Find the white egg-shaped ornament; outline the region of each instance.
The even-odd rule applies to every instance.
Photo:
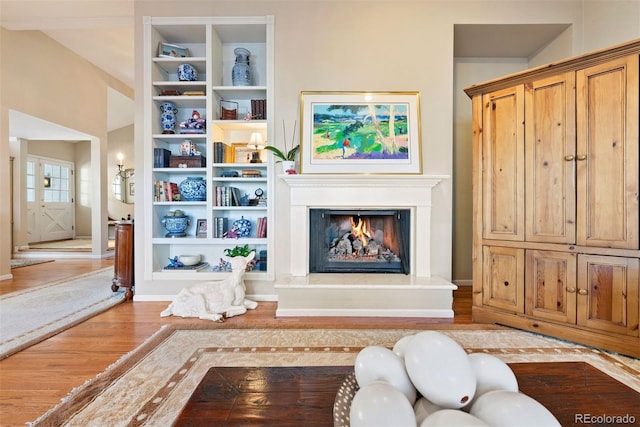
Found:
[[[383,381],[374,381],[359,389],[353,397],[350,408],[350,427],[416,427],[416,422],[412,406],[401,391],[390,384]]]
[[[442,409],[428,416],[419,426],[422,427],[449,427],[454,426],[477,427],[489,427],[489,424],[466,412],[454,409]]]
[[[417,399],[413,406],[417,424],[420,425],[425,418],[437,411],[444,409],[439,406],[434,404],[424,397],[422,396]]]
[[[519,391],[517,379],[510,367],[500,359],[495,356],[485,353],[472,353],[468,355],[473,370],[476,376],[476,391],[473,399],[469,406],[481,395],[489,391],[496,390],[504,390],[516,392]]]
[[[434,331],[425,331],[416,334],[407,347],[404,360],[408,375],[417,390],[426,398],[433,403],[443,408],[458,409],[466,405],[474,397],[476,386],[476,378],[465,350],[456,342],[444,334]]]
[[[407,374],[403,360],[391,350],[382,346],[368,346],[361,350],[356,357],[354,368],[356,380],[360,388],[374,381],[381,380],[385,381],[400,390],[406,397],[411,406],[413,405],[417,396],[417,392],[415,387]]]
[[[414,335],[408,335],[398,340],[395,344],[392,350],[394,353],[403,359],[406,351],[406,349],[410,341],[413,339]]]
[[[474,402],[469,411],[470,414],[480,419],[489,425],[498,427],[503,426],[534,427],[559,426],[561,425],[554,415],[545,407],[539,402],[524,393],[502,390],[495,390],[484,393]]]

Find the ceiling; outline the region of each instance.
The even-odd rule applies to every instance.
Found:
[[[10,30],[39,30],[129,86],[134,87],[134,0],[94,0],[90,1],[56,0],[0,0],[0,25]],[[556,38],[569,24],[502,25],[498,24],[466,24],[454,26],[454,57],[513,57],[528,58]],[[28,139],[41,139],[43,134],[48,136],[44,139],[85,140],[86,136],[47,122],[38,123],[38,119],[32,118],[28,120],[12,120],[10,124],[12,136]],[[133,123],[133,101],[112,89],[109,94],[108,119],[108,129],[112,130]]]

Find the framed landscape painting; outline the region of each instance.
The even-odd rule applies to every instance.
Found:
[[[300,100],[301,128],[301,172],[313,174],[350,174],[359,173],[382,174],[388,173],[417,174],[422,172],[419,97],[418,92],[301,92]]]

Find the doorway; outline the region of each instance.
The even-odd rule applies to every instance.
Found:
[[[27,159],[26,172],[28,231],[28,243],[42,242],[71,239],[75,238],[75,208],[74,164],[70,162],[37,156],[29,156]]]

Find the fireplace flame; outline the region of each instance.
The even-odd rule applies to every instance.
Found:
[[[367,223],[360,218],[358,218],[358,223],[356,224],[353,218],[350,218],[352,227],[352,233],[355,237],[360,239],[362,241],[363,247],[366,247],[368,243],[368,240],[372,237],[367,226]]]

